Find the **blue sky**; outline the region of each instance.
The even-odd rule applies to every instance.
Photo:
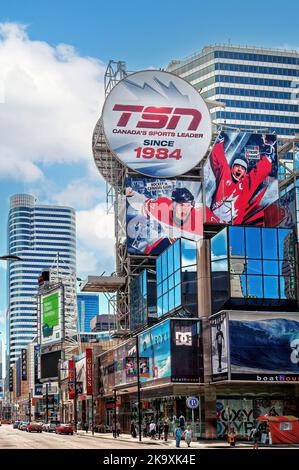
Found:
[[[208,44],[221,43],[243,44],[298,49],[299,45],[298,30],[299,5],[294,2],[284,9],[281,1],[263,2],[254,0],[250,2],[222,1],[205,2],[192,0],[179,1],[155,0],[145,3],[135,0],[105,2],[97,0],[9,0],[2,0],[0,15],[0,212],[1,216],[0,237],[0,254],[6,253],[6,225],[9,196],[17,192],[28,192],[36,195],[41,203],[55,203],[73,206],[78,212],[78,276],[113,271],[113,217],[105,214],[105,185],[94,166],[91,149],[92,132],[103,103],[103,78],[108,59],[125,60],[130,72],[151,67],[165,67],[172,59],[187,57]],[[3,315],[5,308],[5,263],[0,265],[0,329],[3,329]]]

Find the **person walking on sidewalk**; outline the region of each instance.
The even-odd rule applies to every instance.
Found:
[[[164,441],[166,442],[168,438],[169,428],[169,419],[166,417],[164,421],[163,427],[164,437]]]
[[[235,428],[231,427],[227,437],[228,442],[231,447],[235,447],[235,436],[234,429]]]
[[[179,418],[179,425],[182,431],[186,430],[185,429],[185,417],[181,414]]]
[[[182,430],[180,426],[179,425],[176,429],[175,434],[176,443],[176,447],[178,448],[180,447],[180,443],[182,438]]]
[[[149,429],[150,433],[151,439],[155,439],[156,437],[156,423],[152,420],[150,423]]]
[[[192,440],[192,431],[191,426],[187,426],[187,428],[184,434],[185,436],[185,441],[188,447],[190,447],[190,444]]]
[[[117,420],[116,425],[116,432],[118,438],[120,435],[120,433],[121,429],[119,420]]]
[[[133,419],[131,422],[131,434],[133,438],[136,438],[137,437],[137,433],[135,423]]]

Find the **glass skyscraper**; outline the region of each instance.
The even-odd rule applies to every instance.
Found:
[[[200,91],[203,98],[224,103],[225,108],[215,106],[211,108],[213,122],[217,125],[225,125],[245,129],[264,129],[282,136],[299,133],[299,114],[298,110],[299,86],[299,53],[295,51],[226,45],[207,46],[200,52],[182,60],[173,60],[168,66],[166,70],[182,77]]]
[[[20,256],[21,261],[10,261],[8,271],[8,299],[7,322],[7,337],[9,364],[13,364],[20,355],[21,351],[37,334],[37,319],[36,296],[38,288],[38,278],[42,270],[49,268],[53,265],[59,252],[60,271],[74,277],[74,284],[76,279],[76,242],[75,213],[72,208],[38,204],[33,196],[25,194],[18,194],[10,197],[10,209],[8,219],[8,253]]]
[[[80,333],[88,333],[92,331],[91,329],[90,322],[92,318],[99,314],[99,295],[87,294],[82,293],[77,295],[77,302],[78,316],[80,331]]]

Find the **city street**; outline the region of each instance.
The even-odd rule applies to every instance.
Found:
[[[67,436],[57,435],[54,433],[30,433],[12,428],[12,425],[2,425],[0,428],[0,449],[114,449],[129,449],[136,448],[136,442],[129,443],[118,441],[116,442],[112,439],[104,439],[102,440],[96,437],[80,435]],[[138,444],[138,448],[142,448],[146,449],[153,448],[157,449],[158,445],[150,445]]]

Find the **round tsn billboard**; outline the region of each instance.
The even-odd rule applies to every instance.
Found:
[[[111,91],[104,104],[102,116],[104,134],[111,151],[124,165],[141,174],[153,177],[173,177],[186,173],[197,165],[206,154],[211,140],[212,132],[212,125],[209,111],[203,99],[195,88],[183,79],[167,72],[148,70],[135,73],[121,80]]]

